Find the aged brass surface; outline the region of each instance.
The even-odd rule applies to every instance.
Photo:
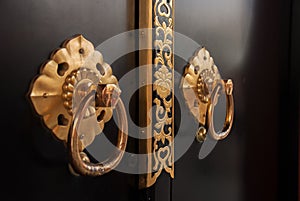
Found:
[[[119,97],[121,92],[118,86],[118,82],[116,78],[112,73],[111,67],[103,61],[102,53],[94,50],[92,43],[85,39],[81,34],[64,43],[62,48],[58,49],[51,55],[51,59],[42,67],[38,76],[33,80],[30,91],[30,99],[36,111],[43,119],[44,124],[50,129],[56,138],[64,142],[69,150],[70,160],[71,165],[70,169],[73,174],[88,175],[94,176],[106,173],[114,168],[120,161],[123,155],[127,141],[127,118],[123,104]],[[121,127],[119,131],[118,140],[115,153],[103,163],[95,164],[90,163],[88,156],[83,152],[84,148],[92,143],[96,135],[100,134],[104,128],[104,124],[110,120],[113,114],[114,108],[118,117],[118,123]]]
[[[226,113],[225,122],[222,131],[220,132],[215,131],[214,126],[214,117],[213,119],[214,111],[214,103],[216,103],[217,102],[218,90],[220,90],[220,87],[217,87],[217,88],[213,93],[211,102],[213,103],[209,105],[208,110],[207,121],[209,130],[212,137],[216,140],[221,140],[227,137],[230,132],[233,123],[234,109],[234,104],[232,92],[233,90],[233,85],[232,80],[228,79],[230,80],[224,81],[226,80],[221,80],[221,85],[225,87],[226,100],[227,104],[226,105]]]
[[[110,157],[103,162],[97,163],[92,163],[88,157],[80,148],[80,137],[78,136],[79,124],[83,119],[89,106],[95,99],[96,89],[92,89],[84,98],[81,102],[77,110],[71,125],[69,138],[68,141],[68,148],[71,161],[71,166],[75,173],[82,175],[93,176],[99,176],[104,174],[110,171],[116,167],[119,163],[125,151],[128,135],[127,121],[126,112],[124,106],[120,98],[115,96],[116,100],[110,99],[109,105],[114,104],[117,116],[117,124],[119,127],[119,131],[117,144],[116,149],[110,156]],[[110,85],[108,90],[103,90],[104,94],[109,96],[111,95],[110,90],[118,89],[116,86]],[[106,100],[105,103],[109,103]]]
[[[112,74],[111,67],[103,61],[102,53],[94,50],[92,43],[85,39],[81,34],[69,40],[65,41],[61,48],[53,52],[50,59],[44,64],[40,70],[40,74],[33,81],[30,91],[30,99],[37,113],[41,116],[46,127],[50,129],[56,138],[66,143],[70,126],[72,123],[72,110],[74,98],[73,97],[74,87],[82,80],[87,79],[96,84],[117,84],[117,79]],[[97,114],[104,113],[103,118],[98,122],[100,127],[103,129],[104,123],[110,120],[112,116],[112,108],[108,107],[98,107],[96,111]],[[89,134],[86,134],[83,140],[83,148],[89,145],[93,140],[97,133],[90,132]]]
[[[196,134],[196,138],[199,142],[203,142],[207,135],[207,131],[213,139],[218,140],[225,139],[230,132],[232,126],[234,113],[234,104],[232,90],[233,92],[233,83],[230,79],[226,81],[222,80],[217,67],[214,63],[213,59],[210,54],[205,48],[201,48],[196,52],[195,56],[191,58],[189,63],[185,70],[184,77],[182,81],[182,88],[185,100],[191,112],[196,119],[199,123],[199,129]],[[226,98],[226,116],[224,126],[221,132],[215,131],[213,118],[214,112],[214,108],[218,101],[218,97],[222,88],[225,92]]]
[[[142,68],[139,72],[139,84],[141,85],[144,83],[152,83],[152,66],[153,62],[152,47],[153,43],[152,38],[152,22],[153,24],[152,11],[153,6],[152,4],[152,0],[139,0],[139,28],[142,29],[143,33],[140,33],[139,42],[139,46],[141,50],[139,52],[139,66],[147,66],[147,68]],[[145,104],[139,104],[139,117],[140,121],[139,124],[144,127],[140,133],[146,136],[147,139],[139,141],[139,152],[141,153],[148,154],[147,160],[139,162],[142,169],[146,168],[149,173],[152,169],[152,165],[151,161],[152,159],[151,155],[153,147],[152,142],[152,114],[147,113],[152,109],[152,85],[147,85],[139,89],[139,100]],[[154,182],[150,183],[151,177],[151,173],[139,175],[139,188],[143,188],[151,186]],[[150,27],[150,31],[146,31],[149,29]]]
[[[174,136],[174,75],[174,57],[173,53],[174,49],[174,36],[173,32],[174,18],[174,0],[166,1],[168,0],[140,0],[140,28],[154,29],[153,36],[151,31],[145,31],[140,40],[139,46],[148,50],[142,50],[139,55],[140,61],[140,65],[148,65],[147,70],[140,72],[140,78],[141,82],[148,80],[148,83],[153,83],[153,86],[147,86],[140,91],[139,96],[147,105],[140,105],[140,122],[143,126],[152,123],[152,125],[142,132],[149,137],[145,143],[141,143],[140,151],[148,153],[148,160],[146,162],[149,174],[140,176],[140,188],[148,187],[154,184],[164,169],[174,179],[174,148],[173,144]],[[157,107],[150,116],[148,113],[152,107],[152,104]],[[157,50],[152,54],[153,49]],[[162,157],[162,153],[166,153]]]

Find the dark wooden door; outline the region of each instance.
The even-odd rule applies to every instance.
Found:
[[[76,177],[69,173],[67,153],[64,145],[55,139],[49,131],[43,127],[41,120],[32,109],[27,96],[31,81],[38,72],[43,62],[49,58],[51,52],[60,46],[64,40],[81,33],[96,46],[115,35],[138,27],[139,16],[138,7],[141,1],[133,0],[94,0],[86,1],[74,0],[70,1],[56,0],[1,0],[0,7],[1,92],[2,132],[2,182],[5,186],[2,196],[12,200],[97,200],[130,201],[134,200],[179,201],[183,200],[192,201],[204,200],[209,201],[228,200],[232,201],[251,200],[297,200],[297,184],[299,117],[299,80],[297,76],[299,72],[298,64],[299,42],[298,38],[299,28],[299,3],[295,0],[200,0],[175,0],[175,31],[188,37],[209,50],[223,78],[231,78],[234,83],[235,115],[233,129],[227,138],[219,142],[208,156],[200,160],[198,156],[201,144],[195,141],[185,154],[175,162],[175,178],[171,179],[164,171],[151,188],[139,190],[139,182],[138,175],[113,171],[100,177]],[[111,64],[114,73],[118,79],[138,65],[138,54],[134,52],[123,56]],[[175,55],[175,71],[182,74],[187,61]],[[175,100],[175,131],[179,130],[181,110],[183,109]],[[138,152],[138,143],[133,139],[129,139],[127,151]],[[138,111],[132,109],[131,118],[138,123]],[[131,108],[138,107],[138,98],[132,97]],[[175,88],[180,88],[180,79],[174,79]],[[175,37],[175,51],[184,48],[177,45]]]
[[[299,127],[299,83],[296,72],[299,68],[295,66],[297,51],[297,38],[295,34],[299,27],[299,19],[292,19],[293,14],[299,13],[299,5],[298,1],[240,0],[221,1],[215,0],[200,1],[190,0],[176,1],[176,10],[175,14],[176,22],[175,30],[191,38],[209,50],[224,79],[232,78],[234,85],[235,115],[233,129],[227,138],[219,142],[213,150],[206,158],[199,160],[198,155],[202,145],[195,141],[188,151],[175,164],[175,177],[172,188],[172,200],[177,201],[184,200],[195,201],[201,200],[206,201],[229,200],[233,201],[250,200],[297,200],[297,154]],[[178,57],[175,61],[175,68],[178,72],[182,72],[186,62]],[[293,64],[290,63],[291,53]]]
[[[77,177],[70,174],[68,167],[68,155],[64,145],[55,139],[49,130],[45,129],[40,118],[35,113],[30,104],[27,96],[31,81],[38,73],[41,66],[50,56],[51,52],[58,48],[67,39],[77,34],[81,34],[96,47],[107,39],[118,34],[134,28],[134,1],[114,0],[104,1],[100,0],[84,1],[64,1],[58,0],[50,1],[46,0],[38,1],[27,0],[23,1],[14,0],[0,1],[1,15],[0,13],[1,23],[0,33],[2,40],[0,47],[2,64],[1,71],[2,76],[1,87],[3,93],[1,102],[3,115],[2,123],[7,133],[5,137],[3,151],[5,156],[2,161],[6,164],[3,171],[5,187],[4,196],[11,200],[125,200],[138,200],[138,186],[136,182],[136,175],[121,173],[115,170],[101,177],[94,178],[86,177]],[[128,54],[111,64],[115,75],[119,79],[128,71],[135,66],[135,59],[134,54]],[[136,145],[132,144],[133,150]]]

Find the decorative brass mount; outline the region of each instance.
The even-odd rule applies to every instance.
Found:
[[[30,99],[37,113],[41,116],[46,127],[49,128],[57,139],[64,142],[68,147],[71,157],[70,162],[76,173],[87,175],[100,175],[109,171],[119,163],[125,149],[127,140],[127,121],[122,101],[119,99],[120,91],[116,77],[112,75],[112,68],[104,61],[101,53],[94,50],[94,46],[81,35],[80,35],[64,42],[63,47],[53,52],[50,59],[42,67],[38,76],[33,80],[30,91]],[[107,160],[105,164],[91,164],[83,151],[85,147],[91,144],[96,136],[104,129],[104,124],[110,120],[115,108],[119,118],[122,129],[119,133],[118,144],[117,146],[120,151],[111,159]],[[85,126],[79,126],[80,122]]]
[[[174,139],[175,135],[174,130],[174,44],[174,32],[175,0],[139,0],[139,27],[143,30],[139,39],[139,46],[141,50],[139,53],[139,66],[147,66],[147,70],[141,70],[139,75],[140,83],[146,82],[154,85],[148,85],[139,90],[139,98],[141,102],[146,103],[139,106],[139,117],[141,125],[152,125],[141,131],[148,139],[140,142],[140,153],[149,153],[145,162],[148,173],[139,176],[139,187],[144,188],[152,186],[163,173],[167,173],[172,178],[174,178]],[[153,105],[156,105],[155,110],[151,111]],[[152,114],[148,115],[149,110]]]
[[[196,139],[200,142],[204,141],[207,135],[207,131],[213,139],[218,140],[226,138],[230,132],[232,127],[234,112],[233,89],[233,85],[232,80],[222,80],[217,67],[214,63],[213,59],[205,48],[201,48],[203,49],[198,50],[195,55],[191,58],[189,63],[185,70],[184,76],[182,83],[183,94],[187,104],[191,112],[196,119],[199,123],[199,127],[198,131],[196,135]],[[225,91],[227,104],[226,107],[226,116],[224,126],[221,132],[216,132],[214,126],[213,116],[214,112],[214,108],[217,103],[218,99],[219,93],[223,88]]]

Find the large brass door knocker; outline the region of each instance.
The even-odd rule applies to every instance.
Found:
[[[205,139],[208,132],[214,140],[220,140],[226,138],[230,132],[232,126],[234,113],[233,88],[233,83],[230,79],[228,80],[222,80],[217,67],[214,63],[213,59],[208,51],[204,47],[196,52],[185,69],[184,77],[182,83],[183,94],[187,104],[190,110],[199,123],[199,128],[196,134],[196,139],[202,143]],[[225,91],[227,105],[226,106],[226,113],[225,122],[222,130],[218,133],[215,129],[214,122],[214,108],[218,101],[218,97],[221,90]]]
[[[72,172],[82,175],[88,175],[92,176],[101,175],[110,171],[118,165],[124,153],[126,147],[128,130],[126,113],[120,95],[121,91],[119,88],[117,79],[112,73],[111,67],[103,61],[102,53],[94,50],[94,46],[81,35],[79,35],[65,42],[62,47],[51,54],[51,59],[44,64],[40,71],[40,74],[33,80],[30,91],[30,99],[36,111],[42,118],[44,123],[52,132],[57,139],[64,142],[69,153]],[[97,163],[91,163],[84,149],[93,142],[96,135],[100,134],[104,127],[105,123],[111,119],[115,110],[119,128],[118,140],[116,145],[117,149],[108,159],[103,162]]]

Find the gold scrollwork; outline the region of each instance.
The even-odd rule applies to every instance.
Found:
[[[158,69],[159,70],[154,73],[154,77],[157,79],[154,82],[154,90],[156,90],[158,95],[162,98],[164,99],[168,97],[170,95],[172,86],[172,74],[164,64],[163,66]],[[156,63],[155,65],[157,65]]]
[[[155,52],[154,61],[154,72],[153,76],[154,82],[153,93],[154,91],[153,102],[156,107],[153,132],[154,132],[153,153],[153,171],[156,171],[153,176],[154,182],[161,173],[163,169],[170,174],[171,177],[174,178],[174,148],[172,144],[174,139],[173,122],[173,117],[174,113],[173,108],[174,104],[173,95],[173,75],[174,77],[173,68],[174,64],[173,47],[173,42],[174,38],[173,33],[173,1],[161,0],[157,0],[154,5],[154,26],[155,30],[154,43]]]
[[[152,125],[145,130],[142,130],[148,137],[146,141],[141,141],[140,147],[140,151],[148,153],[148,157],[146,161],[147,174],[140,175],[140,188],[151,187],[164,170],[174,179],[174,148],[173,144],[174,136],[174,125],[173,121],[174,111],[174,57],[173,53],[174,47],[174,36],[173,32],[174,22],[174,0],[140,0],[140,21],[140,28],[144,28],[153,29],[153,32],[149,32],[148,36],[140,39],[140,47],[148,47],[147,50],[140,51],[139,55],[140,61],[138,64],[152,66],[140,72],[140,81],[142,84],[146,80],[154,84],[151,86],[147,86],[139,91],[140,99],[147,103],[144,105],[140,105],[140,122],[144,125]],[[150,110],[153,115],[146,116]],[[142,171],[145,167],[141,165]]]
[[[154,9],[155,7],[154,13],[155,11],[155,16],[160,16],[168,18],[172,17],[171,16],[173,4],[172,6],[172,0],[159,0],[155,1]]]

